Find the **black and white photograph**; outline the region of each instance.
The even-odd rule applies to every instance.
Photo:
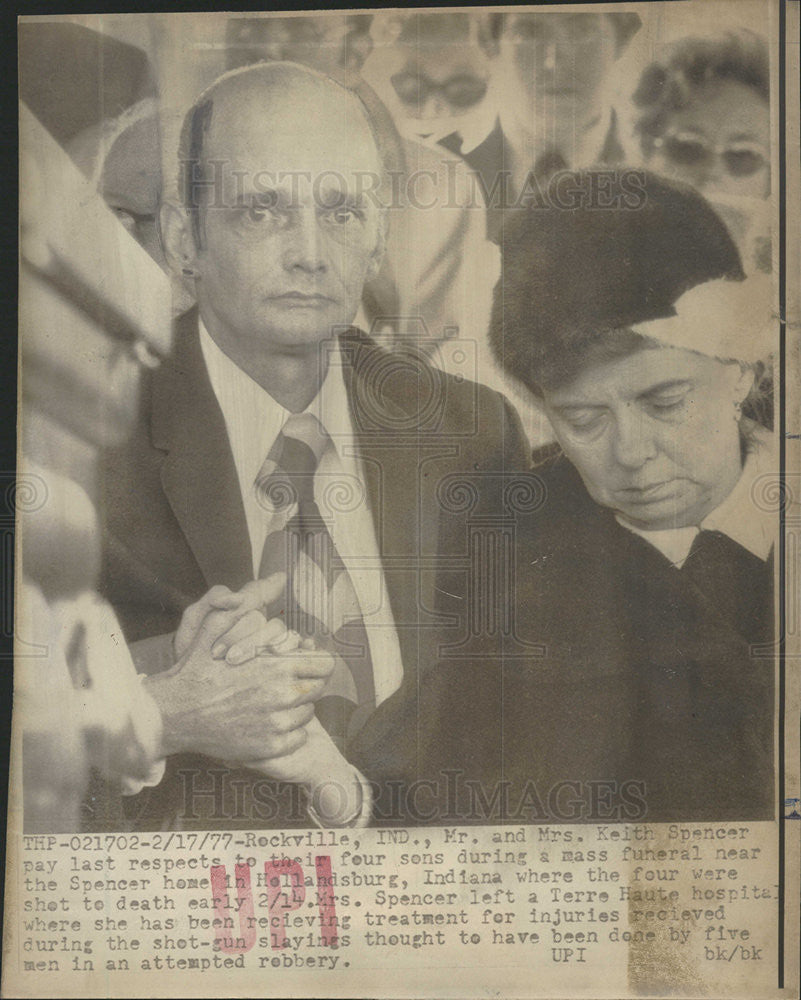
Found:
[[[197,13],[35,15],[19,17],[19,459],[5,502],[16,522],[14,680],[2,996],[22,996],[697,997],[799,997],[799,760],[799,371],[798,3],[770,0],[683,0],[679,2]]]

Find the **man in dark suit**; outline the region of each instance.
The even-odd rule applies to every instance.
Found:
[[[194,286],[199,308],[178,320],[174,353],[146,386],[139,430],[127,447],[108,455],[103,473],[106,554],[103,587],[118,613],[140,671],[162,711],[167,777],[135,799],[139,825],[309,825],[309,817],[325,823],[363,823],[369,820],[369,793],[348,761],[368,761],[381,745],[397,706],[421,697],[417,664],[432,662],[445,623],[457,641],[466,623],[437,613],[443,569],[452,588],[469,578],[464,504],[447,492],[451,479],[464,470],[483,477],[481,496],[470,512],[496,511],[511,474],[526,466],[520,426],[502,396],[435,371],[412,353],[388,355],[351,326],[365,283],[380,267],[386,221],[377,194],[384,174],[369,122],[357,97],[325,77],[295,64],[273,63],[230,72],[202,94],[186,117],[180,152],[182,204],[164,204],[160,221],[167,258]],[[338,618],[300,639],[283,621],[307,621],[298,583],[299,561],[316,581],[306,550],[286,567],[294,586],[281,596],[271,552],[311,510],[325,525],[316,536],[338,568],[326,591]],[[291,515],[266,494],[284,472],[296,491]],[[302,474],[287,455],[315,455]],[[325,800],[326,782],[339,794]],[[338,624],[351,632],[341,641]]]
[[[445,149],[460,154],[480,179],[487,206],[487,235],[496,242],[500,239],[504,209],[531,203],[556,172],[601,164],[615,167],[626,160],[619,136],[616,115],[608,93],[613,68],[642,24],[639,14],[631,12],[525,11],[486,15],[480,38],[493,63],[491,86],[499,114],[490,132],[471,130],[455,131],[439,141]]]

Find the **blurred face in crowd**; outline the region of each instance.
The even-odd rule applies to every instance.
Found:
[[[705,193],[764,198],[769,194],[770,177],[769,172],[770,126],[768,105],[754,89],[735,80],[713,80],[694,90],[692,99],[687,106],[673,113],[662,137],[658,139],[653,159],[649,165],[659,172],[690,184]]]
[[[561,12],[511,13],[505,15],[500,43],[499,56],[513,82],[516,93],[509,97],[519,103],[518,115],[527,116],[531,119],[560,121],[566,118],[580,124],[597,114],[601,87],[616,57],[616,37],[613,23],[607,15],[594,13],[569,13]]]
[[[306,15],[297,17],[232,18],[227,26],[226,40],[230,68],[264,60],[297,62],[314,68],[328,75],[337,76],[344,70],[358,70],[369,47],[369,37],[365,30],[358,30],[348,15],[333,14],[325,16]]]
[[[154,112],[125,127],[107,147],[103,138],[104,128],[96,125],[79,134],[68,146],[68,152],[85,174],[96,177],[98,192],[123,225],[159,264],[165,266],[165,259],[160,244],[156,220],[161,192],[161,152],[158,119]],[[102,163],[97,163],[100,157],[104,158]]]
[[[743,402],[753,378],[736,364],[726,364],[694,352],[671,348],[649,348],[588,368],[567,385],[545,392],[546,410],[563,451],[578,470],[591,497],[599,504],[610,509],[635,527],[654,530],[697,525],[727,497],[741,473],[740,440],[736,404]]]
[[[102,123],[80,132],[68,145],[66,150],[86,176],[95,180],[98,192],[122,225],[159,266],[169,271],[158,228],[158,215],[162,192],[161,129],[163,122],[152,106],[127,126],[116,129],[113,122]],[[178,315],[190,308],[195,300],[182,282],[174,279],[172,286],[173,312]]]
[[[471,111],[485,99],[489,71],[489,59],[474,37],[472,16],[465,13],[410,14],[393,42],[382,41],[380,25],[376,31],[377,37],[372,53],[363,67],[363,76],[392,111],[401,130],[407,133],[412,126],[403,126],[403,119],[410,119],[417,123],[416,131],[422,138],[430,138],[435,131],[440,136],[459,128],[458,119]]]
[[[213,161],[220,161],[220,183],[206,192],[198,216],[199,231],[191,240],[196,293],[203,320],[217,343],[236,361],[265,353],[304,353],[353,320],[359,305],[365,280],[378,269],[382,247],[382,225],[378,207],[364,192],[368,180],[381,174],[379,158],[371,132],[355,98],[330,82],[291,71],[283,76],[266,78],[256,70],[230,79],[215,89],[203,154],[207,177]],[[314,128],[299,129],[298,122],[314,121]],[[190,240],[183,230],[184,247]]]

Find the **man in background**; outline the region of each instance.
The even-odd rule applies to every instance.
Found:
[[[441,141],[444,148],[460,154],[479,175],[487,201],[487,231],[491,239],[497,238],[504,208],[514,205],[531,178],[541,187],[558,171],[599,164],[615,165],[624,157],[618,136],[616,118],[607,89],[616,63],[641,25],[640,16],[632,12],[595,13],[559,11],[488,13],[481,36],[493,65],[492,86],[498,116],[490,132],[478,140],[455,131]]]

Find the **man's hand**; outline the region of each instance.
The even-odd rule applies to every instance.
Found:
[[[231,761],[243,761],[287,756],[300,748],[308,739],[304,727],[314,716],[313,703],[321,694],[334,667],[334,658],[327,653],[304,649],[284,655],[259,655],[238,667],[214,658],[211,647],[256,608],[251,608],[232,623],[232,615],[246,605],[238,603],[234,612],[230,606],[207,611],[197,627],[194,637],[173,669],[150,677],[144,682],[148,691],[156,701],[162,714],[164,734],[163,755],[192,751]],[[241,628],[231,649],[259,649],[253,637],[267,625],[259,611],[260,618],[249,621],[257,630],[247,637]],[[254,601],[258,595],[252,593],[247,600]]]
[[[295,751],[283,757],[246,762],[248,767],[257,770],[275,780],[291,782],[304,785],[309,801],[323,825],[340,826],[350,822],[359,816],[363,805],[364,785],[356,771],[343,756],[316,717],[311,719],[306,727],[307,741]]]
[[[213,638],[212,652],[215,658],[226,659],[230,663],[242,663],[254,655],[256,648],[270,646],[275,651],[287,652],[290,646],[286,645],[288,634],[285,624],[278,618],[266,623],[264,616],[265,609],[279,597],[286,583],[286,574],[276,573],[264,579],[255,580],[236,592],[222,585],[214,586],[198,601],[188,607],[184,612],[173,642],[176,661],[180,660],[187,652],[199,629],[211,612],[218,611],[226,613],[215,618],[217,633]],[[249,656],[242,654],[248,650],[237,648],[234,659],[227,656],[232,647],[248,638],[252,639]]]

